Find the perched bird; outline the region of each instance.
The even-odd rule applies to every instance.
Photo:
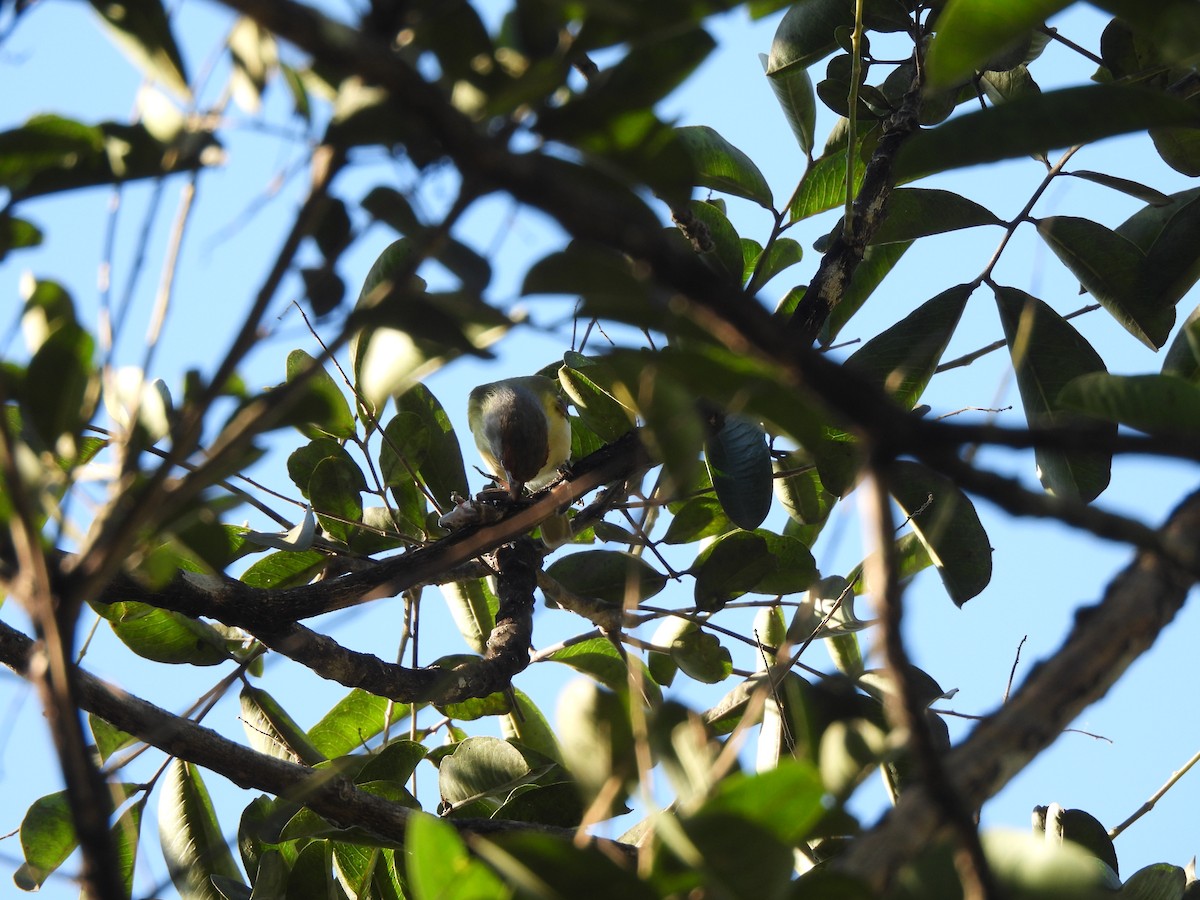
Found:
[[[565,403],[556,383],[547,377],[534,375],[517,377],[478,386],[470,392],[468,404],[468,423],[482,458],[495,477],[509,492],[511,498],[518,499],[526,486],[535,492],[553,481],[562,465],[569,459],[571,450],[571,430]],[[561,545],[570,537],[569,521],[563,516],[555,516],[541,524],[543,540],[551,548]]]

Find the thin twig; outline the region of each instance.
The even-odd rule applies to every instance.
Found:
[[[1109,831],[1109,837],[1114,840],[1125,830],[1144,815],[1152,810],[1158,801],[1193,767],[1200,761],[1200,751],[1197,751],[1180,769],[1175,771],[1162,787],[1157,791],[1130,816],[1124,821]]]

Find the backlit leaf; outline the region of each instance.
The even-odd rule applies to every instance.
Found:
[[[899,460],[890,468],[889,489],[909,518],[910,524],[927,550],[951,599],[959,606],[979,594],[990,582],[992,571],[992,548],[972,503],[951,480],[917,463]]]
[[[1080,375],[1106,371],[1102,359],[1085,339],[1064,319],[1042,301],[1014,288],[998,287],[995,293],[1006,340],[1016,373],[1020,395],[1029,425],[1081,425],[1081,415],[1063,405],[1060,396],[1065,385]],[[1110,481],[1112,453],[1104,450],[1062,450],[1038,447],[1035,451],[1039,480],[1052,493],[1089,501],[1098,496]],[[1117,426],[1094,422],[1098,442],[1115,433]]]
[[[769,185],[759,169],[749,157],[731,144],[713,129],[707,126],[686,126],[676,130],[695,167],[697,184],[751,200],[768,209],[772,208],[772,195]]]

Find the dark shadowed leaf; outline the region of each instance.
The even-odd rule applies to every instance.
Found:
[[[760,525],[769,511],[772,493],[772,470],[766,435],[760,425],[743,417],[724,416],[720,430],[705,440],[705,459],[717,497],[729,518],[742,529],[753,530]]]
[[[591,550],[560,557],[547,568],[547,574],[575,593],[603,600],[618,606],[625,604],[632,606],[660,592],[666,586],[666,578],[639,556],[611,550]]]
[[[753,593],[789,595],[805,590],[815,581],[818,575],[815,561],[807,545],[797,538],[785,535],[779,535],[760,528],[753,533],[766,541],[767,548],[775,564],[753,587]]]
[[[469,491],[460,444],[447,413],[435,396],[421,383],[395,398],[399,411],[414,413],[421,419],[429,436],[428,450],[419,472],[428,489],[438,503],[448,504],[454,492],[466,497]]]
[[[737,596],[752,590],[778,566],[765,539],[757,533],[740,531],[729,534],[711,544],[700,553],[690,570],[695,577],[694,594],[696,605],[706,611],[715,612]]]
[[[979,594],[989,583],[992,571],[992,548],[972,503],[949,479],[917,463],[902,461],[894,464],[890,470],[889,487],[933,561],[951,599],[959,606]]]
[[[12,251],[37,246],[42,243],[43,235],[39,227],[27,220],[16,217],[7,211],[0,214],[0,262]]]
[[[663,540],[666,544],[679,544],[690,543],[705,537],[717,536],[728,533],[737,527],[729,518],[719,500],[713,496],[699,496],[689,500],[675,510]]]
[[[1174,375],[1162,374],[1119,376],[1098,372],[1081,376],[1068,383],[1059,395],[1061,404],[1100,419],[1117,422],[1147,433],[1200,437],[1200,386]]]
[[[1156,124],[1200,125],[1200,113],[1176,98],[1136,88],[1114,85],[1097,85],[1071,88],[1018,98],[1002,105],[956,117],[933,129],[920,132],[908,140],[897,155],[894,175],[899,182],[910,181],[946,170],[1031,154],[1146,128]]]
[[[309,438],[317,437],[321,433],[343,439],[353,436],[355,432],[355,421],[344,395],[330,375],[305,351],[296,348],[288,354],[286,366],[286,376],[289,383],[297,379],[303,373],[314,367],[319,370],[309,376],[303,389],[303,398],[297,401],[297,412],[302,411],[310,427],[300,427]]]
[[[1165,354],[1162,367],[1162,373],[1176,375],[1194,382],[1200,381],[1200,306],[1197,306],[1185,321]]]
[[[689,677],[706,684],[719,683],[732,673],[732,660],[729,651],[721,645],[716,635],[702,630],[694,621],[677,617],[666,617],[655,631],[651,639],[653,646],[669,648],[671,660]]]
[[[131,3],[120,3],[109,0],[91,0],[91,4],[108,27],[116,42],[150,78],[159,82],[184,99],[190,99],[191,94],[180,53],[170,29],[168,18],[159,0],[141,0]]]
[[[1133,242],[1118,233],[1090,220],[1066,216],[1056,216],[1039,220],[1038,230],[1054,252],[1079,280],[1082,286],[1097,299],[1123,327],[1148,346],[1156,350],[1165,343],[1174,323],[1174,300],[1167,304],[1155,293],[1146,257]]]
[[[347,467],[342,459],[327,457],[317,464],[309,480],[309,496],[321,527],[336,539],[346,541],[355,530],[354,526],[362,520],[363,510],[360,489],[362,474],[360,470]]]
[[[1080,375],[1106,371],[1102,359],[1091,346],[1070,324],[1042,301],[1014,288],[997,287],[996,298],[1026,417],[1030,425],[1080,425],[1084,417],[1063,405],[1059,395],[1065,385]],[[1050,493],[1091,501],[1109,485],[1112,452],[1091,449],[1068,451],[1039,447],[1035,452],[1039,479]],[[1098,442],[1115,433],[1117,426],[1094,422]]]
[[[1171,197],[1146,185],[1131,180],[1093,171],[1081,170],[1073,170],[1064,174],[1102,185],[1140,199],[1152,206],[1162,206],[1173,202]]]
[[[872,244],[881,244],[910,241],[923,236],[983,225],[1001,225],[1001,221],[986,208],[966,198],[945,190],[909,188],[895,189],[888,201],[885,218],[872,239]]]
[[[811,79],[806,69],[797,65],[767,75],[769,82],[787,121],[805,157],[811,157],[814,141],[816,100]],[[769,55],[759,54],[765,71],[769,66]]]
[[[840,0],[802,0],[793,4],[780,22],[773,39],[767,66],[769,76],[794,68],[806,68],[835,50],[837,46],[834,36],[835,29],[844,26],[849,27],[854,25],[854,8]]]
[[[913,312],[866,343],[847,359],[845,365],[892,394],[901,405],[910,409],[915,405],[936,369],[944,350],[955,330],[973,288],[969,285],[958,285],[947,290],[923,304]]]
[[[772,194],[766,179],[750,157],[732,145],[713,129],[707,126],[686,126],[676,130],[694,166],[698,185],[751,200],[768,209],[772,208]]]

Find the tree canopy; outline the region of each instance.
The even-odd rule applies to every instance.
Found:
[[[378,0],[340,7],[287,0],[217,0],[219,46],[196,46],[185,4],[93,2],[68,14],[111,34],[141,80],[129,118],[97,121],[52,111],[0,125],[0,259],[16,264],[65,228],[54,205],[102,197],[89,225],[102,239],[100,288],[85,298],[57,272],[26,273],[0,368],[0,574],[7,599],[0,625],[0,661],[36,690],[62,775],[19,819],[18,888],[50,890],[75,853],[84,896],[103,899],[162,893],[134,878],[152,847],[183,898],[686,897],[1197,897],[1200,889],[1186,858],[1122,869],[1114,840],[1155,801],[1120,824],[1039,800],[1031,834],[979,828],[980,810],[1126,674],[1180,612],[1200,570],[1200,311],[1185,300],[1200,275],[1200,4],[1097,1],[1107,21],[1093,47],[1056,24],[1073,2],[970,0],[518,1]],[[1038,591],[997,535],[1028,519],[1058,523],[1062,540],[1116,543],[1130,558],[1098,597],[1045,598],[1075,616],[1060,642],[965,728],[951,727],[953,686],[920,666],[922,637],[906,625],[914,583],[960,607],[996,604],[1000,574]],[[461,397],[434,391],[439,375],[548,377],[570,415],[570,459],[547,487],[554,451],[544,449],[500,490],[486,490]],[[766,174],[757,137],[673,118],[668,105],[714,54],[730,12],[774,24],[761,56],[763,113],[787,123],[795,165],[787,183]],[[258,280],[206,292],[203,266],[183,267],[195,202],[231,167],[260,165],[259,190],[218,240],[260,264]],[[194,340],[215,343],[207,364],[177,373],[157,355],[162,328],[183,306],[200,321]],[[982,360],[1002,360],[1020,407],[1002,416],[963,375]],[[898,290],[890,273],[950,234],[964,237]],[[44,7],[0,2],[1,40],[10,44]],[[1176,465],[1190,480],[1137,485],[1129,457]],[[1079,161],[1116,136],[1162,164],[1110,153],[1096,170]],[[1171,512],[1162,520],[1105,503],[1118,489]],[[1005,209],[964,189],[963,173],[1005,185]],[[284,183],[299,200],[286,215],[254,223]],[[1099,215],[1065,184],[1111,196],[1121,219]],[[838,542],[848,522],[862,527],[865,543],[848,563]],[[1041,264],[1069,279],[1072,293],[1038,291]],[[241,732],[204,721],[236,697]],[[863,797],[878,772],[890,807],[881,817]],[[1060,51],[1074,62],[1039,87],[1045,57]],[[128,318],[136,295],[150,297],[143,340]],[[1014,159],[1038,174],[1028,191],[1007,182]],[[292,696],[337,694],[316,717]],[[278,381],[263,388],[248,373],[266,357]],[[156,217],[168,188],[180,197],[173,222]],[[205,688],[185,709],[179,673]],[[144,286],[148,255],[161,259],[161,283]],[[550,522],[570,518],[570,541],[550,540]],[[986,649],[959,642],[964,668]]]

